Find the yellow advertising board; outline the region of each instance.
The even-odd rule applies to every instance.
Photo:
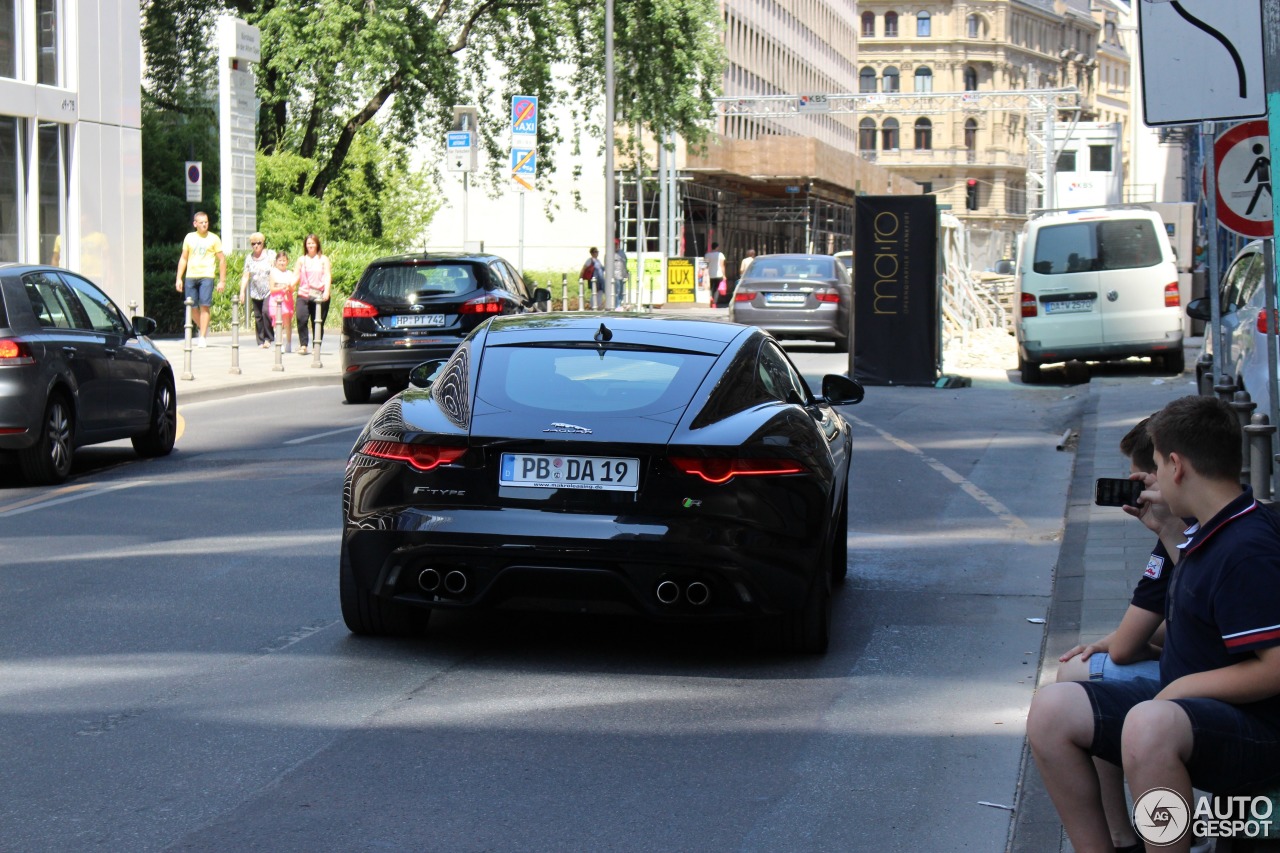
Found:
[[[672,303],[685,303],[692,304],[696,302],[696,269],[695,260],[688,258],[669,258],[667,264],[667,302]]]

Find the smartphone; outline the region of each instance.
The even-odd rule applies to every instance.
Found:
[[[1099,478],[1095,485],[1095,504],[1099,506],[1137,506],[1139,502],[1139,496],[1145,489],[1144,481],[1114,478]]]

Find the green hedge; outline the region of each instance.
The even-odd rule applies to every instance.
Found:
[[[184,310],[182,295],[174,288],[181,244],[148,246],[144,250],[144,285],[145,313],[157,321],[157,335],[183,335]],[[341,325],[341,305],[353,290],[361,274],[370,262],[389,253],[384,249],[357,243],[325,243],[325,253],[331,259],[333,273],[332,306],[325,327],[336,328]],[[231,324],[231,298],[239,294],[239,283],[243,268],[244,253],[235,252],[227,256],[227,287],[224,292],[215,292],[210,328],[215,332],[228,332]],[[301,246],[289,248],[291,268],[301,252]]]

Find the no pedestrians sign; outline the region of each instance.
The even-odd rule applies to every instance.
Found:
[[[1217,209],[1220,224],[1232,231],[1248,238],[1270,238],[1273,234],[1272,201],[1272,177],[1267,120],[1254,120],[1235,125],[1216,140],[1214,149],[1216,165]]]

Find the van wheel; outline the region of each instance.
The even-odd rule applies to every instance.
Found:
[[[1038,384],[1041,380],[1041,366],[1037,363],[1027,361],[1019,355],[1018,365],[1023,384]]]
[[[1158,358],[1158,366],[1162,371],[1171,375],[1179,375],[1183,373],[1185,365],[1184,349],[1180,348],[1179,349],[1163,353]]]

